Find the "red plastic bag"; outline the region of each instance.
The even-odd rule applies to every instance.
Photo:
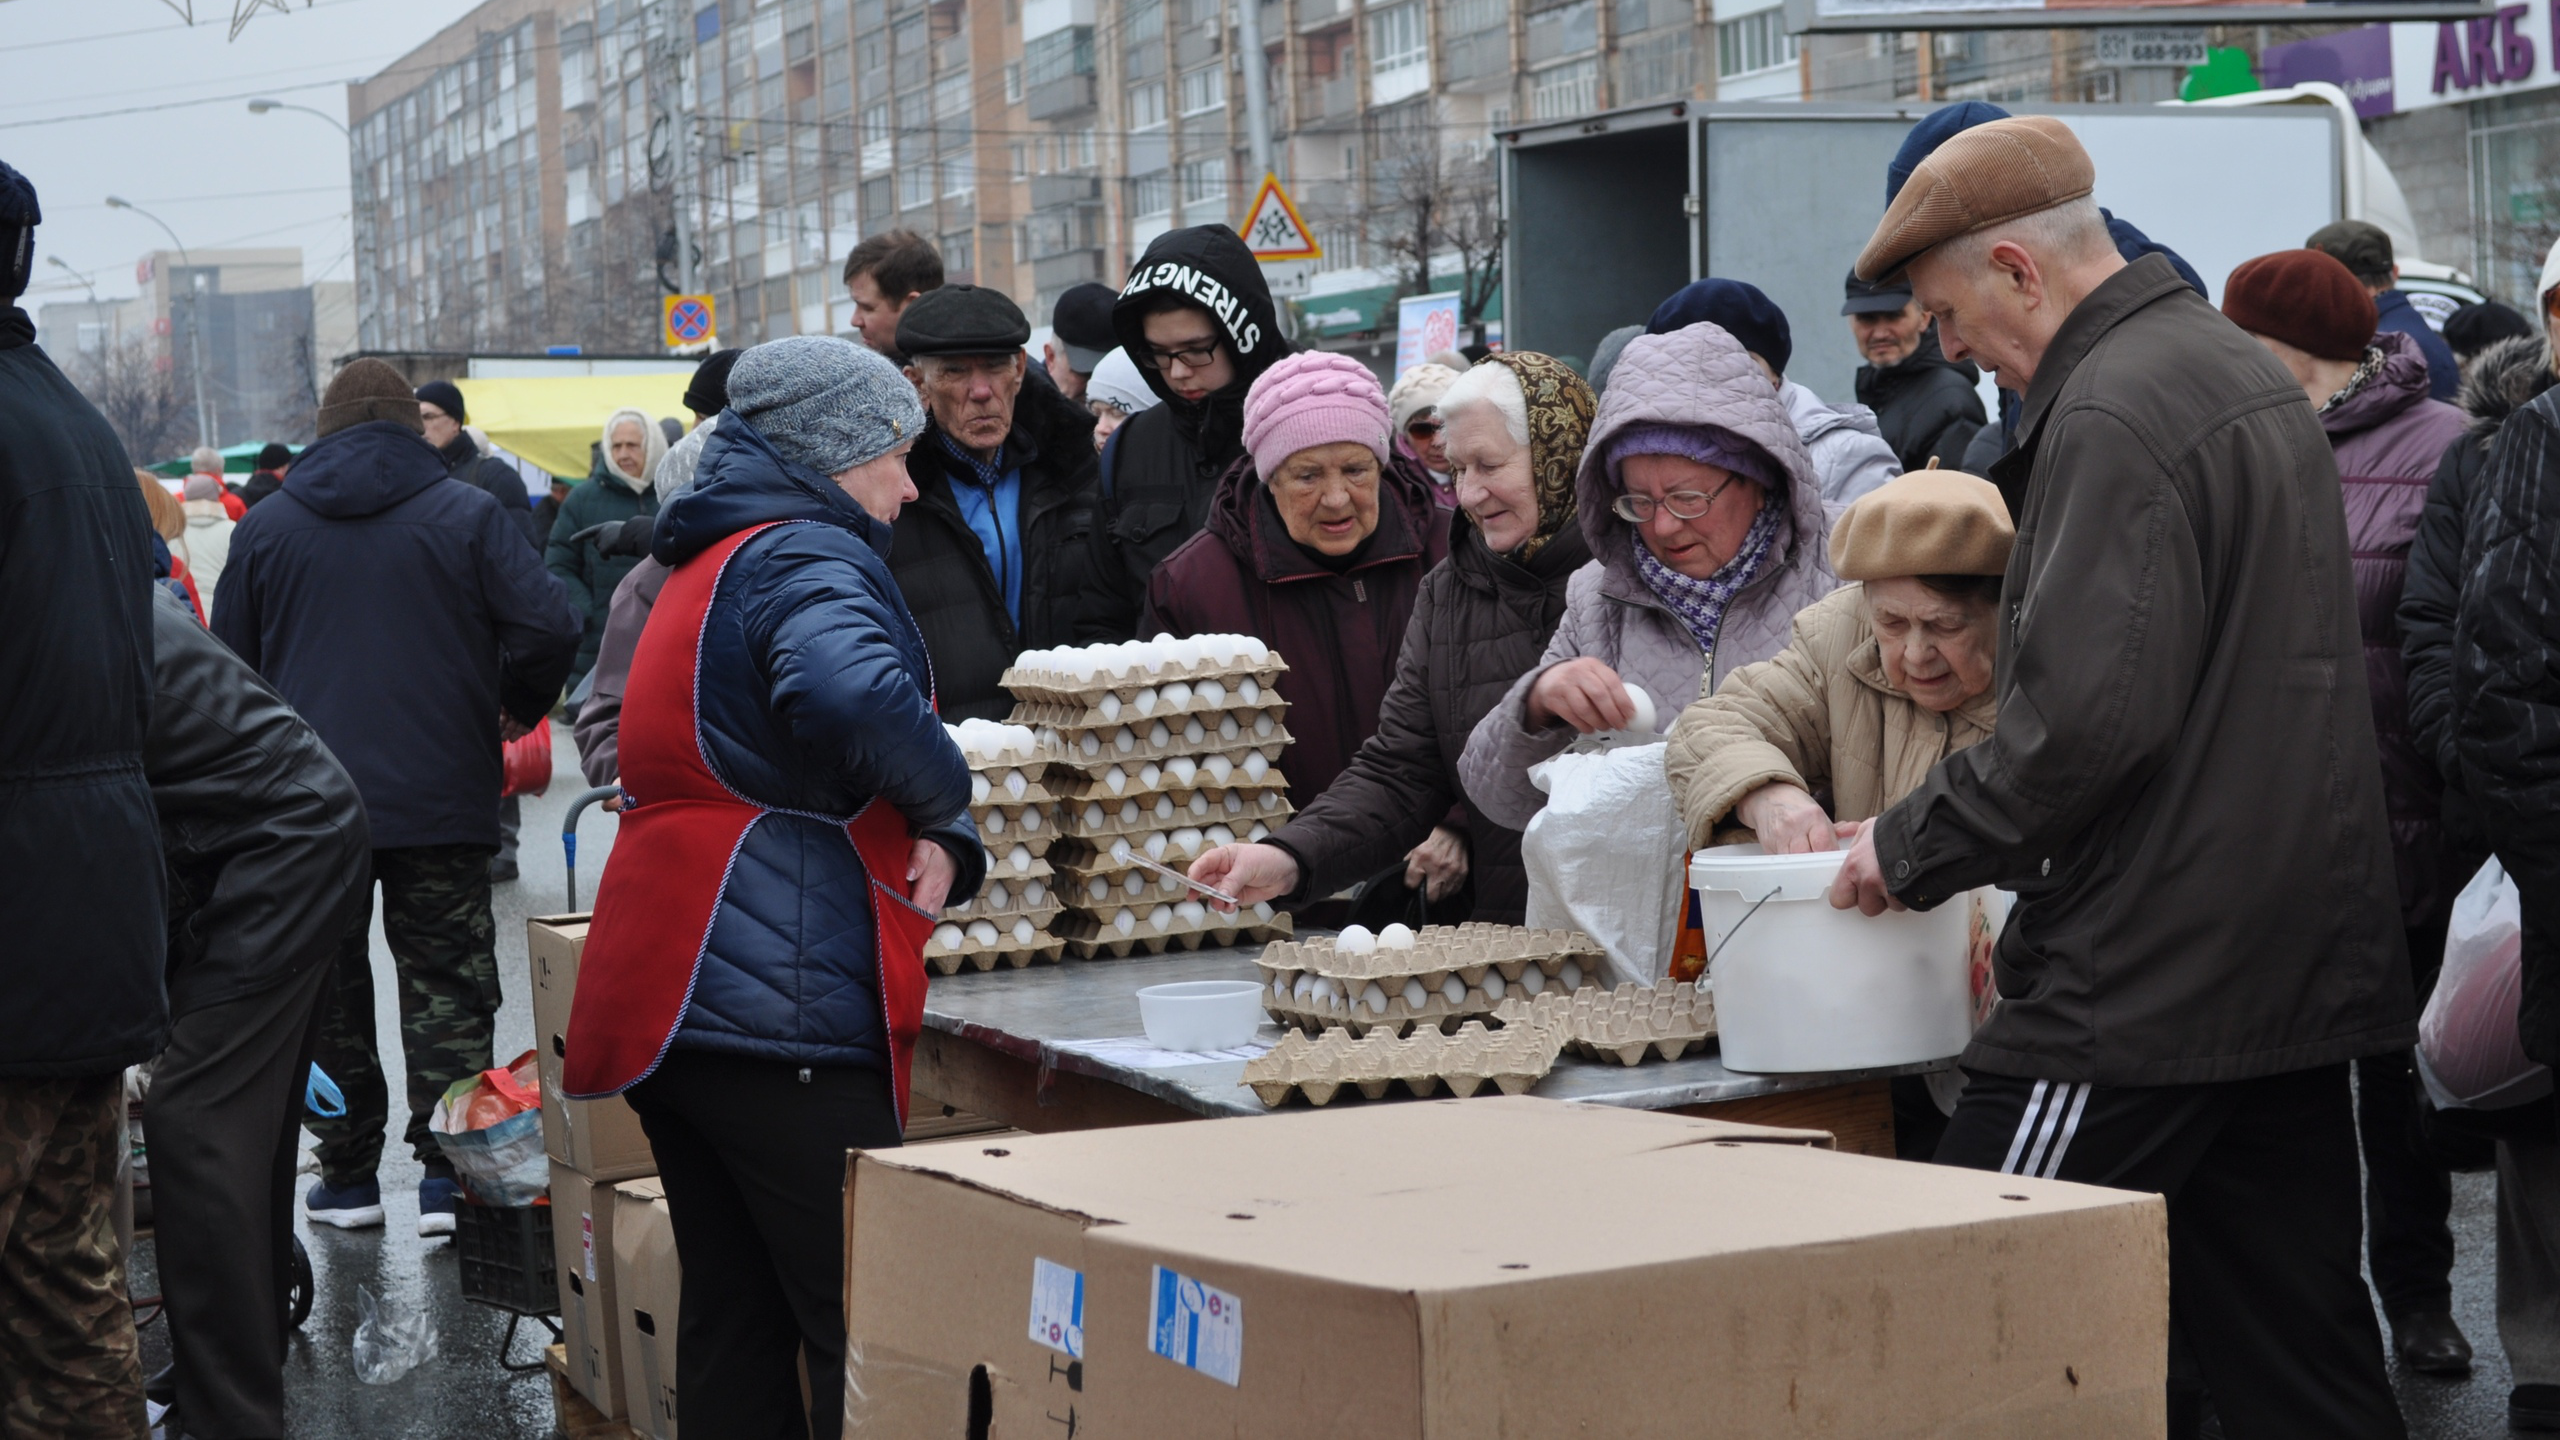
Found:
[[[501,797],[524,795],[540,796],[545,793],[553,772],[551,725],[547,718],[523,736],[503,744],[504,776]]]

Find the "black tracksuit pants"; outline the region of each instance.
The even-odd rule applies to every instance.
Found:
[[[2386,1316],[2395,1324],[2415,1312],[2450,1312],[2455,1243],[2449,1227],[2452,1198],[2450,1171],[2423,1150],[2418,1129],[2416,1081],[2410,1051],[2401,1051],[2357,1060],[2357,1119],[2365,1159],[2368,1250],[2371,1273]],[[2415,984],[2414,1002],[2422,1009],[2441,964],[2447,932],[2441,919],[2430,928],[2406,931]]]
[[[687,1440],[837,1440],[842,1428],[845,1328],[842,1306],[845,1151],[896,1147],[902,1136],[886,1074],[837,1066],[820,1068],[678,1048],[670,1051],[653,1074],[626,1092],[656,1155],[683,1274],[677,1337],[677,1402]],[[797,1361],[805,1355],[811,1398],[807,1415],[800,1413]]]
[[[284,1434],[285,1293],[290,1283],[297,1140],[309,1070],[335,970],[324,955],[287,980],[250,996],[179,1015],[143,1111],[153,1181],[159,1274],[169,1323],[178,1403],[188,1434],[212,1440]]]
[[[2342,1064],[2227,1084],[2116,1088],[1968,1072],[1968,1083],[1936,1157],[1942,1163],[2161,1193],[2168,1201],[2173,1361],[2170,1434],[2191,1433],[2197,1398],[2177,1361],[2190,1361],[2231,1440],[2403,1440],[2406,1430],[2385,1374],[2381,1338],[2358,1262],[2362,1231],[2357,1152],[2346,1065]]]

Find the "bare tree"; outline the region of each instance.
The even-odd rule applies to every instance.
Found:
[[[1433,293],[1431,266],[1436,257],[1453,254],[1459,265],[1460,325],[1476,326],[1499,288],[1505,226],[1491,151],[1445,145],[1424,101],[1389,112],[1370,129],[1372,202],[1367,211],[1367,240],[1400,271],[1399,289],[1408,294]]]
[[[149,338],[137,336],[99,351],[78,351],[65,373],[106,419],[124,445],[131,463],[142,467],[195,442],[193,398],[180,384],[178,373]]]

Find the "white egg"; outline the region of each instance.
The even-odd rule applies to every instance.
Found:
[[[1196,900],[1186,900],[1173,906],[1177,917],[1187,928],[1196,928],[1206,925],[1208,921],[1207,906]]]
[[[1022,811],[1018,823],[1021,829],[1028,833],[1036,833],[1043,827],[1041,808],[1035,806]]]
[[[1408,978],[1403,985],[1401,995],[1409,1009],[1418,1011],[1427,1004],[1428,992],[1419,978]]]
[[[943,949],[957,949],[964,943],[965,935],[961,927],[955,924],[942,924],[933,931],[933,941],[936,946]]]
[[[1411,951],[1416,945],[1415,931],[1399,921],[1388,925],[1377,933],[1377,946],[1383,950]]]
[[[1261,794],[1258,801],[1260,808],[1266,811],[1276,811],[1282,803],[1282,796],[1277,792],[1267,791]]]
[[[990,881],[985,888],[982,899],[988,909],[1002,910],[1010,901],[1010,897],[1004,885],[1000,882]]]
[[[1170,838],[1170,846],[1180,854],[1186,857],[1198,854],[1201,848],[1202,834],[1197,828],[1185,827],[1174,831]]]
[[[1163,773],[1162,768],[1153,761],[1142,766],[1138,778],[1139,788],[1153,790],[1161,784]]]
[[[1222,806],[1224,812],[1232,816],[1241,815],[1246,808],[1244,797],[1236,791],[1228,791],[1223,795]]]
[[[1147,859],[1161,861],[1167,847],[1167,839],[1163,832],[1149,832],[1143,846]]]
[[[1172,906],[1160,904],[1151,909],[1146,918],[1146,923],[1151,930],[1161,933],[1173,928],[1174,912]]]
[[[1194,717],[1187,721],[1182,734],[1186,744],[1197,746],[1204,741],[1207,733],[1200,719]]]
[[[1077,741],[1078,751],[1087,758],[1098,756],[1103,745],[1098,733],[1087,731]]]
[[[1578,990],[1582,985],[1584,977],[1581,965],[1576,960],[1566,960],[1560,968],[1557,977],[1564,990],[1568,993]]]
[[[1132,870],[1123,877],[1123,889],[1128,896],[1135,897],[1142,895],[1148,886],[1148,877],[1143,873]]]
[[[1461,977],[1453,973],[1445,978],[1439,992],[1453,1006],[1463,1004],[1466,998],[1467,988]]]
[[[1122,769],[1115,765],[1106,771],[1103,780],[1105,787],[1115,795],[1123,792],[1127,788],[1128,778]]]
[[[1329,1006],[1341,992],[1335,981],[1328,977],[1318,976],[1313,997],[1319,1005]]]
[[[985,775],[973,775],[971,784],[972,804],[984,804],[991,796],[991,784]]]
[[[1235,715],[1231,713],[1221,716],[1218,727],[1220,739],[1231,742],[1241,737],[1242,729]]]
[[[1310,972],[1299,972],[1291,983],[1288,993],[1291,1000],[1302,1005],[1311,997],[1315,978]]]
[[[970,940],[979,944],[993,944],[999,937],[999,933],[993,923],[982,919],[970,923],[965,931]]]
[[[1204,708],[1215,709],[1223,706],[1228,698],[1225,686],[1215,679],[1205,679],[1198,682],[1193,688],[1194,697]]]
[[[1023,903],[1029,906],[1036,907],[1045,903],[1047,895],[1046,886],[1040,881],[1035,879],[1026,882],[1022,895]]]
[[[1190,788],[1196,781],[1199,768],[1197,762],[1188,756],[1171,759],[1166,765],[1166,771],[1171,774],[1176,785],[1183,788]]]
[[[1517,984],[1529,997],[1534,997],[1542,993],[1547,983],[1544,973],[1533,964],[1524,968]]]
[[[1212,784],[1223,785],[1229,781],[1235,770],[1234,762],[1222,755],[1211,755],[1201,762],[1201,768]]]
[[[1113,748],[1119,753],[1126,754],[1134,750],[1137,742],[1135,733],[1130,727],[1122,726],[1112,737]]]
[[[1286,1005],[1293,999],[1286,976],[1275,976],[1270,987],[1271,1003],[1275,1005]]]
[[[1276,723],[1271,715],[1266,712],[1257,715],[1253,726],[1256,739],[1268,739],[1277,729]]]
[[[1010,933],[1016,943],[1027,945],[1033,942],[1038,933],[1037,927],[1026,917],[1017,919]]]
[[[1267,902],[1257,902],[1253,907],[1253,913],[1259,919],[1267,921],[1274,918],[1275,912],[1273,906]]]
[[[1133,934],[1136,927],[1137,917],[1133,911],[1124,907],[1117,911],[1112,922],[1113,928],[1120,934],[1124,936]]]
[[[1088,881],[1088,894],[1091,902],[1097,904],[1107,901],[1111,890],[1111,882],[1103,877],[1094,877]]]
[[[1018,844],[1012,848],[1007,858],[1008,864],[1016,874],[1028,874],[1034,859],[1027,846]]]
[[[1028,780],[1019,769],[1007,770],[1004,779],[1004,786],[1010,796],[1019,799],[1027,794]]]
[[[1109,853],[1114,860],[1125,863],[1132,852],[1132,845],[1127,836],[1113,838]]]
[[[1131,702],[1130,707],[1140,717],[1152,715],[1157,707],[1160,699],[1159,693],[1153,686],[1138,689]]]
[[[1638,686],[1622,681],[1622,685],[1633,711],[1633,717],[1625,728],[1632,733],[1651,734],[1655,732],[1656,710],[1650,695]]]
[[[1258,843],[1266,838],[1272,833],[1269,826],[1257,821],[1250,829],[1247,838],[1250,842]]]
[[[1147,733],[1147,742],[1152,747],[1161,749],[1170,743],[1171,733],[1163,721],[1156,721]]]
[[[1195,791],[1185,807],[1194,817],[1205,817],[1212,811],[1208,798],[1205,794]]]
[[[1124,825],[1137,823],[1143,813],[1135,798],[1124,800],[1118,813],[1119,820]]]
[[[1255,678],[1247,676],[1238,683],[1235,693],[1238,700],[1248,706],[1259,702],[1263,689]]]
[[[1383,1015],[1388,1007],[1388,995],[1377,982],[1373,981],[1364,987],[1360,994],[1360,1001],[1376,1014]]]
[[[1499,972],[1494,970],[1488,970],[1480,984],[1487,1000],[1497,1002],[1502,999],[1506,988],[1506,984]]]
[[[1234,831],[1223,825],[1211,825],[1204,833],[1204,838],[1211,846],[1222,846],[1233,844],[1235,840]]]
[[[990,809],[986,813],[982,827],[987,835],[1000,835],[1005,827],[1004,813],[999,809]]]
[[[1165,685],[1160,692],[1160,703],[1165,709],[1178,712],[1188,708],[1194,692],[1188,683],[1177,680]]]
[[[1122,711],[1122,702],[1116,693],[1106,693],[1101,699],[1098,707],[1103,718],[1107,721],[1118,719]]]
[[[1376,936],[1363,925],[1354,924],[1344,928],[1336,938],[1335,947],[1338,952],[1344,954],[1371,954],[1377,947]]]
[[[1160,821],[1170,820],[1176,812],[1176,808],[1170,795],[1158,795],[1151,811],[1154,818]]]

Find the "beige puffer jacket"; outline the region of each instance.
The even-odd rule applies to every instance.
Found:
[[[1929,712],[1887,683],[1862,584],[1845,585],[1795,616],[1791,644],[1773,658],[1738,669],[1715,692],[1684,709],[1670,732],[1665,768],[1694,847],[1706,846],[1743,796],[1771,780],[1793,783],[1823,799],[1835,821],[1868,820],[1919,785],[1942,759],[1991,735],[1998,704],[1988,690],[1951,713]]]

